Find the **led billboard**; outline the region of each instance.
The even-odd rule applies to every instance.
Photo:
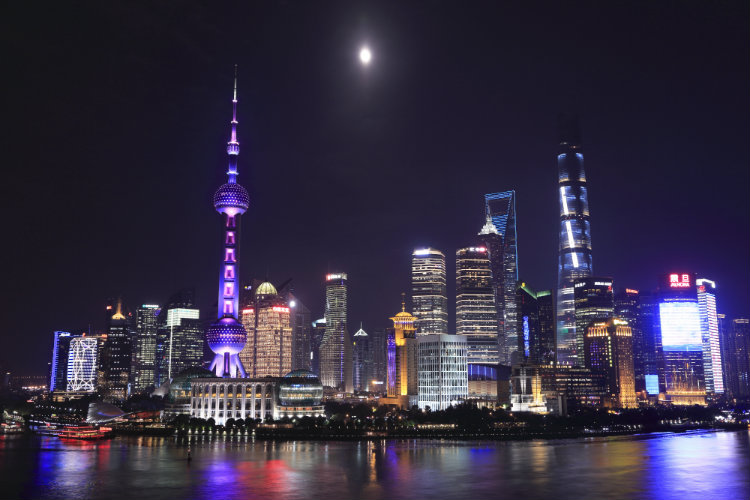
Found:
[[[702,351],[702,339],[700,322],[699,309],[697,301],[664,301],[659,304],[662,343],[664,351]]]

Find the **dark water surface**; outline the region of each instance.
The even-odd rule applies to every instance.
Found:
[[[422,440],[366,442],[270,442],[239,438],[233,439],[201,438],[191,441],[192,463],[185,461],[187,441],[174,438],[120,438],[92,443],[63,442],[54,437],[24,436],[0,437],[0,498],[131,499],[336,499],[342,498],[403,499],[409,498],[464,499],[586,498],[603,499],[750,499],[750,433],[746,432],[706,432],[589,439],[515,442],[458,441],[428,441]]]

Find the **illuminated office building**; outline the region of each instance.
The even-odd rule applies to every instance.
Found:
[[[429,407],[433,411],[441,411],[460,403],[468,397],[468,388],[467,337],[460,335],[443,335],[434,335],[420,336],[417,340],[418,353],[416,357],[418,361],[418,389],[417,404],[420,409],[425,410]]]
[[[158,318],[160,306],[145,304],[136,310],[136,320],[135,335],[133,339],[132,368],[132,376],[133,390],[137,392],[145,390],[150,387],[155,385],[156,357],[156,347],[158,332]]]
[[[574,313],[577,341],[575,347],[576,353],[583,353],[585,332],[587,327],[594,322],[606,322],[614,317],[614,308],[613,283],[611,278],[601,277],[587,277],[574,280],[574,301],[575,309]],[[583,366],[584,360],[583,355],[576,358],[575,364]]]
[[[371,343],[373,350],[373,386],[369,391],[383,393],[386,389],[387,371],[387,329],[383,328],[375,328],[371,334]]]
[[[288,297],[288,302],[291,312],[292,342],[292,370],[304,370],[309,371],[311,368],[311,351],[312,331],[311,312],[300,300],[290,293]]]
[[[329,273],[326,277],[325,332],[320,348],[320,379],[325,387],[336,388],[345,392],[353,392],[352,353],[352,347],[347,325],[347,275],[343,273]]]
[[[560,135],[559,153],[557,157],[558,167],[558,195],[560,202],[560,218],[557,301],[557,364],[573,366],[584,364],[578,351],[582,348],[583,335],[577,335],[576,310],[574,288],[575,281],[592,275],[592,261],[590,219],[584,162],[581,145],[580,129],[576,117],[561,116],[559,121]]]
[[[55,331],[53,338],[53,346],[49,387],[50,394],[56,390],[66,390],[67,374],[67,363],[71,340],[75,337],[69,332],[59,331]]]
[[[485,194],[485,211],[487,220],[479,235],[489,252],[498,318],[500,347],[499,353],[500,363],[508,366],[514,362],[514,353],[518,352],[516,300],[516,284],[518,280],[518,260],[516,218],[516,195],[514,190]]]
[[[703,351],[703,357],[706,392],[710,394],[724,394],[724,389],[718,321],[716,306],[715,282],[707,279],[697,279],[696,282],[700,316]]]
[[[682,272],[669,274],[663,277],[659,291],[659,319],[663,353],[665,382],[667,398],[674,404],[688,405],[705,404],[706,393],[703,358],[703,346],[700,319],[700,312],[696,290],[694,275]]]
[[[310,355],[311,367],[311,371],[319,376],[320,376],[320,347],[325,336],[325,318],[321,318],[312,322],[311,341],[311,351]]]
[[[102,395],[106,400],[121,401],[125,400],[129,395],[132,354],[132,335],[130,318],[123,313],[121,299],[117,304],[115,313],[110,317],[106,338],[101,355],[100,362],[103,374]]]
[[[586,367],[593,371],[606,373],[608,396],[607,404],[617,408],[637,408],[635,385],[635,378],[633,362],[633,354],[632,331],[626,321],[615,318],[605,322],[597,322],[589,325],[586,329],[586,334],[584,338],[584,354]]]
[[[194,289],[185,288],[172,295],[158,314],[158,324],[156,342],[155,376],[154,385],[159,386],[170,380],[179,373],[189,368],[201,366],[203,359],[204,328],[200,318],[200,310],[195,306]]]
[[[248,377],[281,377],[292,370],[292,342],[291,309],[287,300],[279,295],[275,287],[269,282],[262,282],[255,291],[254,300],[245,306],[241,312],[241,320],[246,332],[247,339],[239,357]]]
[[[643,383],[649,395],[657,395],[666,391],[664,367],[664,357],[661,336],[661,327],[659,319],[659,294],[639,293],[638,304],[638,323],[642,334],[640,360],[643,366]],[[641,391],[639,381],[637,377],[635,386]]]
[[[387,350],[387,378],[386,382],[387,398],[380,400],[385,404],[394,404],[404,408],[409,408],[416,403],[416,397],[419,389],[418,380],[416,318],[405,310],[405,300],[402,300],[402,310],[390,319],[393,321],[393,328],[389,334]]]
[[[645,390],[645,374],[644,369],[645,347],[643,332],[639,311],[640,301],[640,295],[638,290],[627,288],[615,294],[614,301],[614,311],[615,317],[626,321],[631,330],[632,335],[633,353],[633,357],[636,393]]]
[[[99,354],[100,338],[83,335],[71,338],[67,362],[67,377],[66,390],[69,392],[94,392],[97,387],[97,370],[99,362]]]
[[[726,393],[733,398],[744,398],[750,395],[750,318],[736,318],[730,321],[723,315],[718,315],[720,328],[722,332],[722,343]]]
[[[440,334],[448,332],[448,314],[445,255],[441,252],[431,248],[415,249],[412,256],[412,299],[413,313],[416,319],[417,335]]]
[[[469,363],[492,364],[499,364],[498,347],[498,329],[497,314],[488,254],[486,247],[469,247],[456,250],[456,333],[467,337]],[[517,339],[517,334],[512,337]]]

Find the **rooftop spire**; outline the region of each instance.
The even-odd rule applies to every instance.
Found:
[[[236,183],[236,178],[238,174],[237,167],[237,157],[239,154],[239,143],[237,139],[237,85],[237,70],[238,66],[235,63],[234,70],[234,81],[232,105],[233,111],[232,110],[231,133],[230,140],[227,146],[227,153],[229,156],[229,165],[227,173],[229,177],[229,183]]]
[[[405,312],[405,292],[402,292],[402,312]]]

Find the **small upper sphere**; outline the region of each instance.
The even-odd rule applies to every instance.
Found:
[[[238,183],[226,183],[217,190],[214,195],[214,206],[217,211],[223,212],[227,209],[237,209],[237,212],[244,213],[249,207],[249,195],[246,189]]]

